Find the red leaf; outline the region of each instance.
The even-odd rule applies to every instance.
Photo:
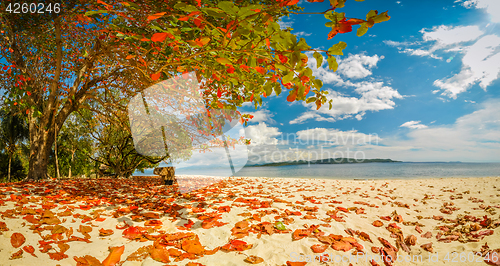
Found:
[[[173,38],[173,35],[167,32],[163,32],[165,33],[156,33],[151,37],[151,41],[156,42],[162,42],[167,38],[165,37]]]
[[[167,13],[165,12],[160,12],[162,13],[157,13],[153,15],[148,16],[147,19],[148,21],[157,19],[161,17]]]
[[[137,227],[132,226],[124,230],[122,234],[124,238],[132,239],[136,239],[141,237],[142,235],[140,231],[139,231]]]
[[[155,81],[156,80],[158,80],[161,76],[161,72],[159,73],[151,74],[151,79]]]
[[[121,246],[121,247],[109,247],[110,253],[108,256],[102,263],[103,266],[113,266],[119,262],[120,260],[120,258],[124,251],[125,246]]]
[[[14,248],[17,248],[23,245],[26,239],[25,238],[21,233],[13,233],[11,237],[11,243]]]
[[[287,96],[287,101],[291,102],[295,101],[295,100],[297,96],[297,90],[296,90],[292,93],[288,95],[290,96]]]
[[[262,75],[266,74],[266,72],[265,68],[261,67],[255,67],[254,69],[258,72],[262,74]]]
[[[298,0],[291,0],[287,2],[287,5],[294,5],[298,3],[300,1]]]

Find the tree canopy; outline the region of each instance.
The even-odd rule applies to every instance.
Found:
[[[195,72],[201,87],[206,106],[213,109],[234,109],[246,102],[252,102],[256,108],[262,104],[262,99],[274,93],[280,95],[283,87],[288,91],[287,101],[304,101],[315,104],[318,108],[327,103],[326,92],[322,90],[322,81],[313,76],[305,52],[313,51],[319,67],[322,63],[325,55],[330,69],[334,71],[338,68],[335,56],[341,55],[347,44],[342,42],[332,45],[328,50],[312,49],[303,38],[298,38],[287,29],[280,28],[278,21],[284,16],[303,13],[303,9],[297,6],[298,0],[233,1],[202,0],[186,1],[168,0],[164,1],[150,0],[136,2],[128,1],[76,1],[71,10],[36,28],[28,27],[21,32],[12,16],[2,13],[0,30],[1,58],[0,83],[3,89],[5,104],[25,114],[29,125],[30,156],[29,161],[29,179],[45,178],[51,148],[64,123],[71,113],[81,108],[97,111],[89,104],[90,100],[123,112],[124,103],[137,93],[158,82],[182,73]],[[345,5],[346,0],[330,0],[331,8],[317,14],[329,19],[325,26],[332,27],[327,39],[333,38],[336,34],[350,32],[353,25],[360,25],[356,34],[360,36],[375,24],[390,19],[386,12],[369,11],[365,19],[349,18],[343,13],[336,11]],[[242,119],[248,120],[249,116],[243,115]]]

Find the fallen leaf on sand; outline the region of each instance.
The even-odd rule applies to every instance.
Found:
[[[375,221],[371,224],[376,227],[380,227],[384,225],[382,221],[378,220]]]
[[[252,256],[247,257],[244,261],[251,264],[256,264],[260,263],[264,261],[262,258],[255,256],[252,255]]]
[[[11,235],[11,243],[14,248],[17,248],[23,245],[26,239],[25,239],[24,235],[21,234],[16,232]]]
[[[406,237],[405,242],[408,246],[412,246],[416,244],[416,240],[417,240],[416,236],[412,235],[410,235]]]
[[[306,262],[293,262],[287,261],[286,264],[288,266],[304,266],[308,263]]]
[[[314,253],[323,253],[328,247],[328,245],[322,244],[314,244],[316,245],[312,245],[311,248]]]
[[[108,236],[113,234],[114,233],[112,229],[105,229],[101,228],[99,231],[99,236],[103,237],[104,236]]]
[[[110,253],[108,256],[102,263],[103,266],[113,266],[117,264],[120,260],[122,254],[123,254],[125,247],[123,246],[119,246],[121,247],[110,247],[109,249]]]
[[[352,246],[349,242],[341,241],[336,241],[332,244],[332,248],[335,250],[340,251],[345,251],[345,252],[350,250],[351,248],[352,250]]]
[[[151,247],[151,250],[150,248],[149,253],[152,259],[153,259],[156,261],[166,263],[170,262],[169,257],[169,251],[165,248],[161,246],[159,246],[155,248]]]
[[[182,243],[182,249],[188,253],[199,255],[203,254],[205,250],[203,246],[201,244],[198,239],[193,239],[195,240],[184,240]]]
[[[432,243],[433,242],[425,244],[424,244],[420,246],[422,248],[427,251],[432,253],[433,252]]]

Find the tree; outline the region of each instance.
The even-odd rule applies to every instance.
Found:
[[[128,119],[126,113],[118,117],[108,113],[107,115],[99,114],[94,114],[92,122],[85,123],[87,127],[93,129],[89,132],[95,143],[95,149],[93,153],[87,153],[87,156],[91,159],[110,168],[117,177],[129,178],[136,169],[140,170],[157,166],[166,157],[161,157],[143,156],[136,151],[128,123]]]
[[[124,67],[110,63],[103,65],[108,49],[106,42],[106,35],[101,31],[109,24],[105,21],[93,20],[79,14],[93,7],[89,4],[82,3],[78,5],[64,14],[47,23],[34,28],[27,28],[20,32],[18,25],[26,24],[22,17],[18,18],[15,14],[1,13],[0,18],[0,53],[4,64],[0,75],[1,83],[7,97],[7,104],[11,106],[17,105],[26,113],[29,126],[29,138],[30,146],[28,179],[39,179],[47,176],[47,167],[48,161],[54,141],[67,117],[73,112],[78,109],[99,90],[108,89],[118,89],[112,83],[105,86],[102,82],[106,81],[110,82],[120,74]],[[2,2],[1,6],[4,11],[6,3]]]
[[[77,112],[71,114],[64,124],[58,137],[58,141],[60,149],[62,161],[62,172],[70,178],[71,178],[73,174],[77,174],[77,175],[90,173],[90,169],[92,168],[91,162],[86,155],[92,152],[92,141],[90,129],[86,127],[86,121],[92,119],[92,113],[88,110],[82,109]]]
[[[0,80],[8,98],[6,104],[20,106],[28,115],[30,147],[28,179],[38,179],[46,177],[48,160],[55,138],[69,115],[80,108],[87,108],[90,99],[112,106],[115,102],[100,98],[105,91],[121,91],[120,97],[130,97],[159,80],[171,77],[178,73],[196,71],[203,88],[206,105],[215,108],[233,109],[245,102],[254,102],[256,107],[262,100],[273,92],[281,94],[281,85],[290,90],[287,101],[304,100],[314,102],[319,109],[326,101],[325,92],[321,90],[322,82],[312,76],[312,70],[306,66],[307,58],[304,51],[314,51],[319,66],[324,58],[319,52],[326,53],[330,69],[336,70],[335,55],[341,55],[346,44],[341,42],[326,50],[311,49],[303,39],[298,40],[290,31],[281,29],[276,22],[282,17],[302,10],[296,6],[298,0],[235,1],[199,0],[180,3],[176,0],[150,0],[137,3],[112,0],[107,3],[98,1],[82,1],[48,23],[20,31],[18,25],[28,25],[27,21],[8,13],[0,13],[0,52],[3,64]],[[326,25],[333,28],[329,37],[352,30],[352,25],[361,24],[358,35],[364,34],[368,28],[389,18],[386,12],[379,14],[373,10],[368,13],[366,20],[345,18],[345,14],[329,10],[321,13],[332,22]],[[345,0],[331,0],[332,8],[343,8]],[[315,95],[306,99],[309,92]],[[3,11],[6,4],[2,2]]]
[[[24,118],[18,114],[16,114],[14,110],[9,110],[1,109],[0,112],[0,140],[5,148],[7,152],[8,156],[8,183],[11,179],[12,160],[15,154],[18,149],[20,142],[27,140],[28,134],[28,130],[26,122]]]

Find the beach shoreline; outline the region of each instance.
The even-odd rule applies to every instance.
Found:
[[[452,178],[349,180],[253,177],[213,178],[216,182],[209,184],[209,178],[201,176],[179,176],[179,186],[197,188],[189,193],[172,192],[156,177],[136,177],[129,180],[100,179],[54,180],[38,183],[0,184],[0,206],[1,216],[6,228],[0,236],[0,265],[82,265],[80,259],[91,256],[101,262],[110,256],[109,247],[124,247],[118,265],[128,266],[151,265],[209,265],[249,265],[245,260],[250,258],[263,260],[258,265],[371,265],[370,260],[384,258],[383,255],[401,255],[401,260],[388,265],[484,265],[484,252],[500,249],[500,177]],[[11,242],[14,233],[21,233],[27,239],[20,247],[14,247]],[[35,257],[24,251],[20,258],[9,259],[26,246],[33,246]],[[178,242],[165,241],[180,233],[188,234]],[[160,251],[165,252],[170,263],[161,262]],[[199,250],[183,244],[199,242]],[[101,234],[101,230],[111,230],[109,235]],[[470,254],[468,262],[459,259]],[[379,259],[378,265],[387,265]]]

